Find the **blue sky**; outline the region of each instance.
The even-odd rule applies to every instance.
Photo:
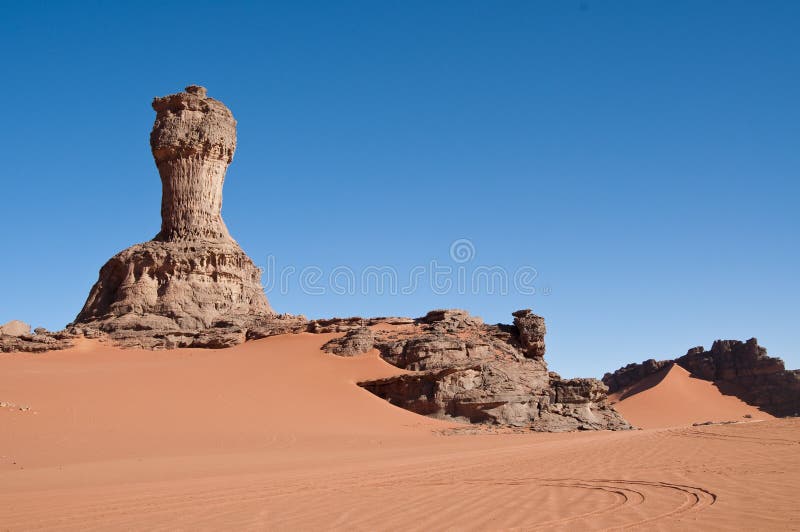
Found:
[[[438,293],[423,283],[409,295],[356,287],[356,293],[306,293],[297,281],[267,293],[275,310],[317,317],[352,315],[420,315],[433,308],[463,307],[491,322],[510,322],[513,309],[530,307],[548,319],[548,364],[566,376],[598,376],[629,361],[682,355],[687,348],[722,338],[756,338],[791,367],[800,367],[797,334],[800,135],[800,6],[797,2],[623,1],[550,1],[256,2],[1,3],[0,14],[3,185],[3,259],[0,263],[0,322],[16,318],[55,330],[77,315],[102,263],[121,249],[154,236],[159,228],[160,181],[147,143],[154,116],[149,101],[196,82],[230,107],[239,122],[239,146],[226,181],[223,214],[232,234],[260,266],[319,268],[324,278],[341,266],[358,273],[371,266],[390,267],[404,280],[416,266],[437,264],[468,272],[489,265],[510,273],[535,267],[534,294],[481,288]],[[451,260],[450,245],[467,238],[475,252],[465,264]]]

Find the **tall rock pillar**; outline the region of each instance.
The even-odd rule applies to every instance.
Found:
[[[222,189],[227,168],[231,162],[236,148],[236,122],[230,110],[222,103],[206,96],[206,89],[196,86],[188,86],[185,92],[154,99],[152,106],[157,113],[150,139],[151,149],[162,180],[161,231],[154,239],[161,241],[178,241],[231,239],[221,216]]]
[[[151,241],[135,245],[115,255],[100,270],[99,276],[73,326],[99,329],[135,346],[139,337],[143,346],[155,346],[153,338],[172,338],[171,343],[193,345],[190,341],[181,342],[180,338],[190,338],[211,328],[233,328],[242,331],[251,323],[273,315],[260,282],[260,270],[231,237],[221,216],[222,192],[226,171],[236,150],[236,122],[230,110],[221,102],[208,97],[205,88],[191,85],[183,92],[155,99],[152,104],[156,117],[150,140],[153,156],[162,180],[161,230]]]

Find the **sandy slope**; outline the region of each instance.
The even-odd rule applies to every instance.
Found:
[[[733,425],[644,430],[621,433],[442,435],[451,425],[400,411],[357,387],[355,381],[399,372],[372,354],[347,360],[318,351],[330,335],[298,335],[270,338],[223,351],[188,350],[165,352],[118,351],[88,341],[68,352],[33,355],[0,355],[0,401],[31,406],[29,411],[0,407],[0,530],[69,529],[396,529],[612,528],[630,526],[674,528],[789,527],[800,524],[796,495],[800,490],[800,423],[792,419]]]
[[[631,423],[640,428],[654,428],[687,425],[695,423],[773,419],[773,416],[743,402],[735,396],[723,395],[713,383],[692,377],[688,371],[677,365],[673,366],[649,377],[629,389],[613,395],[610,399],[619,401],[613,406]]]

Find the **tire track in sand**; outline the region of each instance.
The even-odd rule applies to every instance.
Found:
[[[386,478],[371,482],[363,478],[324,486],[305,483],[277,486],[258,482],[224,488],[136,497],[132,500],[99,501],[83,507],[73,506],[72,511],[37,522],[35,526],[45,528],[83,528],[117,526],[129,526],[145,517],[153,528],[183,528],[212,527],[224,522],[241,528],[274,527],[301,528],[326,521],[331,529],[380,529],[382,523],[392,522],[408,529],[426,529],[454,525],[463,529],[500,528],[512,529],[580,527],[592,528],[597,526],[597,518],[602,516],[612,530],[642,526],[700,511],[716,502],[717,495],[702,487],[648,480],[521,477],[516,478],[456,479],[431,478],[422,471],[418,476],[391,481]],[[548,499],[560,499],[560,505],[540,505]],[[15,523],[6,521],[5,526],[15,529]]]

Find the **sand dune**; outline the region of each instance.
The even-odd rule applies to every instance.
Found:
[[[360,530],[626,528],[788,528],[800,520],[795,498],[800,488],[800,424],[795,420],[609,433],[447,435],[452,425],[399,410],[355,386],[355,381],[398,373],[374,354],[342,359],[318,350],[332,335],[299,335],[267,338],[225,350],[123,351],[87,341],[67,352],[0,356],[0,401],[28,407],[0,407],[0,530],[48,529],[355,529]],[[670,373],[661,383],[621,402],[647,413],[648,405],[631,401],[649,399],[651,415],[661,407],[656,395],[688,389],[687,400],[699,397],[681,372]]]
[[[677,365],[650,376],[628,389],[610,396],[612,401],[618,401],[613,405],[631,424],[643,428],[654,428],[687,425],[706,422],[745,421],[773,419],[773,416],[743,402],[735,396],[725,395],[711,382],[692,377],[685,369]]]

